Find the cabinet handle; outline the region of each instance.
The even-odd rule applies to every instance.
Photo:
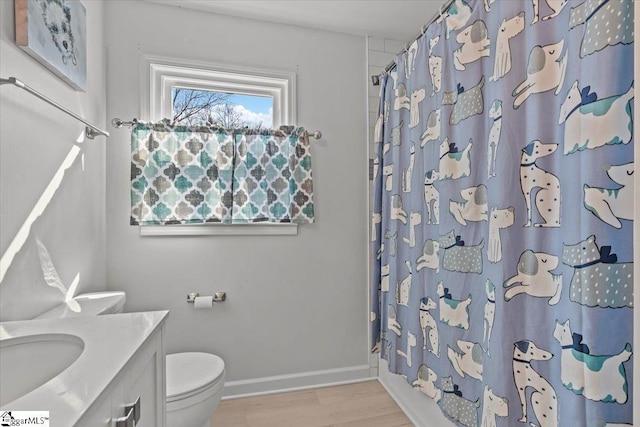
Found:
[[[134,415],[134,411],[133,408],[129,408],[131,409],[128,409],[125,417],[122,417],[115,420],[115,427],[135,427]]]
[[[133,414],[134,426],[137,425],[140,419],[141,413],[141,399],[139,395],[138,397],[134,403],[129,404],[125,406],[125,411],[130,412],[128,411],[133,411]]]
[[[115,420],[115,427],[135,427],[139,421],[141,412],[141,406],[140,397],[138,397],[135,402],[127,405],[125,405],[125,417],[122,417]]]

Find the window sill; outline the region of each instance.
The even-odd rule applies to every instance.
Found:
[[[187,225],[166,225],[156,226],[148,225],[139,227],[141,237],[181,236],[236,236],[240,235],[261,236],[287,235],[289,236],[298,234],[298,224],[278,224],[252,223],[250,224],[209,224]]]

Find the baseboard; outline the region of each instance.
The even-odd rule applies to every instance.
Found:
[[[398,405],[415,427],[446,427],[448,426],[455,427],[455,425],[443,415],[435,401],[409,385],[404,377],[389,372],[387,362],[380,359],[379,366],[379,375],[378,380],[388,393]]]
[[[383,374],[381,373],[378,380],[392,398],[409,419],[415,427],[426,427],[412,406],[405,397],[406,391],[401,390],[395,382],[383,377]],[[394,374],[388,373],[385,375],[392,375]]]
[[[359,365],[350,367],[298,373],[245,380],[225,382],[225,386],[223,400],[263,395],[315,388],[344,384],[360,382],[377,379],[370,375],[370,365]]]

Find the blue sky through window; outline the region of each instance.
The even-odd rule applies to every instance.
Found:
[[[264,97],[247,95],[231,94],[229,101],[239,107],[246,122],[250,123],[250,125],[257,125],[261,123],[263,127],[271,128],[273,123],[273,99],[270,97]]]
[[[221,104],[218,99],[218,105],[213,105],[208,108],[212,116],[217,117],[217,112],[223,110],[224,104],[232,106],[234,114],[239,118],[239,122],[238,126],[242,126],[270,128],[273,126],[273,98],[266,96],[245,95],[232,93],[225,93],[210,91],[196,91],[202,93],[219,93],[227,96]],[[187,94],[191,90],[184,88],[175,100],[173,107],[175,116],[178,109],[182,108],[187,98]],[[199,114],[193,116],[190,122],[202,121],[208,114]],[[194,98],[190,103],[196,105],[204,101]],[[175,91],[178,87],[174,87],[172,91],[175,97]]]

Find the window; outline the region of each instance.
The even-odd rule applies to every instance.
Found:
[[[295,103],[296,80],[295,73],[196,62],[169,60],[164,57],[143,57],[143,69],[149,71],[143,73],[142,88],[149,88],[149,93],[142,96],[143,101],[148,99],[148,104],[142,106],[141,117],[151,121],[156,121],[166,118],[172,118],[175,91],[189,89],[197,93],[214,94],[224,97],[237,106],[247,106],[242,102],[257,102],[261,100],[265,103],[271,100],[271,111],[272,123],[268,127],[277,127],[287,124],[296,124]]]
[[[140,119],[150,121],[159,121],[165,118],[187,125],[205,122],[228,128],[242,127],[277,128],[282,125],[296,124],[295,98],[296,92],[296,73],[171,59],[153,56],[143,56],[141,67],[141,103]],[[142,236],[192,235],[297,235],[297,224],[258,224],[222,224],[144,226],[139,228]]]
[[[200,123],[204,123],[228,129],[246,127],[271,129],[273,125],[273,98],[269,96],[258,96],[198,89],[186,87],[173,86],[171,96],[172,103],[171,122],[187,125],[196,125]]]

